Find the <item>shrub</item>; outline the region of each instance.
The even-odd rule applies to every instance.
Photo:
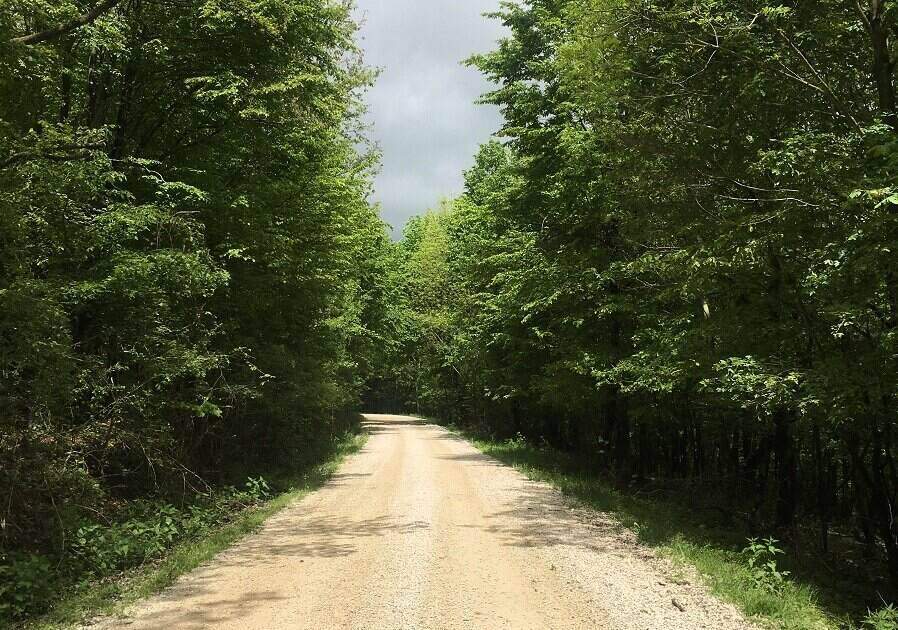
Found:
[[[898,629],[898,608],[891,604],[876,611],[869,612],[865,619],[862,627],[871,630],[894,630]]]
[[[47,558],[37,555],[20,555],[12,556],[0,555],[0,618],[16,618],[40,611],[50,594],[53,574],[51,562]]]
[[[764,539],[752,538],[748,539],[748,546],[744,548],[742,553],[746,556],[755,587],[774,593],[781,592],[790,573],[777,568],[776,556],[785,553],[777,545],[778,541],[771,537]]]
[[[181,509],[169,504],[155,504],[147,502],[134,502],[130,519],[110,524],[82,523],[70,537],[70,556],[83,572],[97,576],[132,567],[159,557],[178,540],[198,536],[215,525],[226,521],[235,510],[253,506],[270,497],[272,491],[263,477],[248,479],[243,490],[228,487],[220,493],[201,495],[198,501]]]

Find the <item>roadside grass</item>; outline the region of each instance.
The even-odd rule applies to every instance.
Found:
[[[159,560],[100,580],[80,584],[56,603],[50,612],[18,627],[28,630],[53,630],[68,627],[94,617],[120,615],[128,606],[169,586],[179,577],[209,560],[247,535],[257,530],[267,519],[307,494],[317,489],[330,478],[347,456],[360,450],[367,440],[367,434],[353,432],[336,441],[326,452],[322,453],[318,463],[302,466],[297,471],[283,474],[276,479],[276,486],[285,490],[258,506],[245,509],[235,514],[229,522],[206,532],[201,538],[184,540],[175,545]]]
[[[496,441],[449,424],[449,429],[465,437],[484,453],[519,470],[530,479],[549,483],[567,495],[597,510],[610,514],[624,526],[635,532],[640,541],[681,566],[691,565],[698,571],[710,591],[723,600],[731,603],[761,626],[789,630],[823,630],[854,627],[845,612],[832,613],[824,609],[814,588],[793,579],[787,579],[773,588],[759,584],[741,551],[746,545],[746,539],[734,531],[710,527],[684,508],[667,501],[639,497],[616,489],[598,475],[589,473],[582,462],[566,454],[547,447],[539,447],[520,439]]]

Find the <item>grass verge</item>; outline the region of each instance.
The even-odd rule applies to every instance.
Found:
[[[286,490],[257,507],[247,509],[237,513],[231,521],[206,533],[202,538],[182,541],[176,545],[160,560],[98,581],[81,585],[57,602],[51,611],[38,619],[24,623],[21,627],[27,630],[54,630],[68,627],[96,616],[121,614],[125,608],[137,601],[160,591],[171,584],[180,576],[194,569],[258,528],[270,517],[310,492],[318,488],[335,472],[346,456],[360,450],[367,440],[367,433],[352,433],[335,443],[333,448],[326,455],[326,460],[278,480],[278,486]]]
[[[822,608],[813,587],[789,579],[774,588],[759,585],[740,550],[745,547],[746,539],[732,532],[713,530],[682,508],[663,501],[641,498],[614,488],[604,479],[587,471],[583,463],[568,455],[550,448],[534,446],[522,439],[503,441],[487,439],[454,426],[449,427],[469,440],[482,452],[518,470],[533,480],[547,482],[568,495],[593,508],[612,515],[624,526],[634,531],[642,542],[677,564],[695,566],[711,592],[723,600],[732,603],[746,615],[762,626],[787,630],[824,630],[852,627],[847,618],[830,614]]]

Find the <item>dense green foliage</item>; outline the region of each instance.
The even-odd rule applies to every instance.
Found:
[[[360,62],[348,5],[330,0],[8,0],[0,3],[0,581],[0,612],[26,614],[45,605],[48,573],[74,580],[145,561],[190,528],[191,513],[247,497],[214,488],[291,461],[341,432],[358,403],[438,415],[504,437],[519,435],[572,455],[623,488],[650,486],[689,496],[691,508],[720,514],[724,525],[819,555],[867,589],[865,605],[894,601],[898,579],[898,444],[898,183],[898,116],[895,88],[898,11],[892,0],[699,0],[524,0],[497,13],[511,33],[495,51],[471,59],[498,87],[484,98],[504,112],[503,142],[485,143],[465,178],[465,194],[410,222],[399,245],[392,245],[367,197],[373,164],[360,132],[359,92],[372,78]],[[756,546],[746,554],[759,590],[780,588],[789,578],[770,563],[771,547]]]
[[[47,586],[35,577],[45,567],[77,573],[86,561],[98,573],[148,555],[139,528],[168,523],[134,515],[142,501],[172,505],[179,515],[216,485],[286,463],[345,430],[381,344],[387,238],[384,226],[367,200],[373,157],[361,151],[359,94],[371,78],[356,49],[349,5],[328,0],[212,0],[186,3],[167,0],[32,0],[0,3],[0,546],[0,574],[24,576],[12,592],[0,587],[0,611],[23,612],[42,598],[14,591]]]
[[[852,579],[873,584],[884,560],[893,582],[868,588],[867,603],[875,608],[898,582],[898,524],[893,517],[897,494],[898,191],[896,185],[895,35],[898,31],[898,8],[884,0],[767,3],[741,0],[530,0],[505,4],[498,15],[511,32],[495,51],[471,59],[498,87],[484,99],[502,107],[504,144],[485,144],[467,178],[463,197],[409,225],[402,247],[408,315],[400,397],[427,413],[481,426],[500,436],[519,434],[582,454],[622,484],[650,484],[687,491],[697,509],[712,509],[756,535],[776,537],[832,559],[857,558]]]

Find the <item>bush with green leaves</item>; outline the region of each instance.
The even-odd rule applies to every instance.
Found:
[[[94,523],[82,525],[72,534],[70,552],[74,562],[79,563],[94,575],[107,575],[115,571],[131,567],[155,558],[162,554],[183,532],[181,520],[185,515],[171,505],[156,506],[153,514],[129,519],[121,523],[106,525]]]
[[[898,608],[891,604],[874,611],[869,612],[865,618],[862,627],[865,630],[898,630]]]
[[[748,540],[748,544],[742,551],[753,580],[755,587],[774,593],[781,591],[787,581],[790,572],[778,568],[776,556],[784,554],[783,550],[777,546],[779,541],[771,537],[764,539],[752,538]]]
[[[894,630],[898,629],[898,609],[892,604],[874,611],[870,611],[867,615],[861,627],[865,630]]]
[[[243,489],[230,488],[199,496],[196,503],[180,508],[173,505],[139,501],[130,506],[131,516],[119,522],[104,524],[92,522],[82,524],[69,535],[70,544],[69,553],[72,564],[95,576],[103,576],[159,558],[174,544],[181,539],[200,536],[211,527],[226,522],[234,512],[260,504],[271,496],[271,488],[262,476],[248,479]]]
[[[20,617],[42,610],[56,584],[54,567],[49,559],[38,555],[16,554],[0,555],[0,620]]]
[[[110,522],[84,521],[65,533],[66,549],[57,557],[35,554],[19,554],[0,557],[0,617],[19,618],[45,609],[51,601],[57,587],[70,583],[105,577],[161,558],[172,546],[181,541],[199,539],[216,527],[226,523],[242,510],[258,506],[271,497],[273,492],[267,481],[261,476],[247,479],[243,488],[228,487],[196,496],[194,503],[180,507],[167,503],[138,500],[127,505],[127,513]]]

